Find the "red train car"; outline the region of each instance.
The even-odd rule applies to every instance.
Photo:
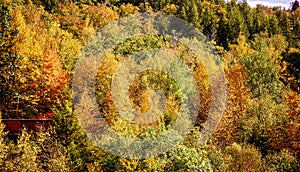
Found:
[[[8,131],[8,135],[11,136],[15,136],[19,134],[23,128],[25,128],[29,131],[37,132],[40,131],[45,131],[50,127],[51,123],[52,120],[50,119],[3,119],[1,120],[5,125],[4,131]]]

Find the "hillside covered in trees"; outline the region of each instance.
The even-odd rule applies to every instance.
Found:
[[[45,132],[33,133],[24,129],[17,138],[12,138],[4,131],[5,125],[0,122],[0,171],[299,171],[300,165],[300,10],[298,1],[291,1],[292,9],[272,8],[260,5],[252,9],[246,1],[200,0],[103,0],[0,0],[0,114],[2,119],[52,119],[52,127]],[[107,24],[140,12],[163,13],[180,18],[194,25],[206,38],[218,56],[226,78],[227,96],[226,108],[215,132],[205,144],[198,143],[200,133],[212,102],[211,87],[207,73],[199,61],[192,70],[200,93],[200,106],[195,126],[182,142],[171,150],[158,156],[143,158],[143,159],[119,157],[102,149],[89,139],[79,121],[77,113],[90,113],[85,111],[79,112],[75,111],[72,87],[72,83],[77,61],[88,40]],[[162,35],[150,35],[133,37],[116,46],[111,54],[107,54],[103,63],[99,66],[95,83],[98,108],[104,116],[103,120],[119,133],[141,139],[154,136],[158,133],[168,130],[176,121],[182,99],[174,80],[164,73],[149,71],[143,72],[134,80],[129,89],[130,100],[137,111],[144,112],[151,106],[147,100],[152,93],[142,81],[148,82],[150,86],[156,89],[163,89],[166,96],[166,112],[155,122],[149,126],[132,124],[121,119],[112,100],[111,86],[113,73],[126,57],[139,51],[164,47],[173,48],[172,40]],[[185,62],[194,57],[184,45],[177,44],[176,52]],[[79,102],[82,107],[89,107],[90,102]]]

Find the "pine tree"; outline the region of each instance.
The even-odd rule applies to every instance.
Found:
[[[299,35],[300,31],[300,10],[298,10],[289,14],[289,18],[291,22],[291,36],[289,40],[290,46],[291,47],[300,48],[300,33]]]
[[[298,0],[294,0],[296,1],[292,3],[292,7],[291,10],[292,12],[295,11],[300,7],[299,2]]]
[[[281,29],[283,35],[287,37],[288,43],[290,40],[291,34],[291,30],[292,28],[290,20],[287,12],[283,11],[280,11],[278,15],[279,25]]]
[[[277,18],[274,14],[270,14],[268,17],[268,32],[270,36],[272,35],[279,34],[281,31],[279,26],[279,22]]]

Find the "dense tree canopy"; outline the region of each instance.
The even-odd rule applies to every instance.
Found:
[[[298,0],[291,2],[291,9],[259,5],[255,8],[251,8],[246,1],[201,0],[46,0],[0,0],[0,117],[4,119],[17,118],[52,118],[52,127],[46,132],[33,133],[25,129],[19,133],[18,138],[13,138],[4,131],[5,126],[0,122],[0,171],[212,171],[296,171],[300,169],[300,11]],[[220,61],[225,73],[227,84],[227,100],[226,109],[214,134],[206,144],[202,145],[197,142],[212,101],[210,80],[203,64],[197,61],[195,66],[190,67],[200,93],[200,106],[195,126],[183,141],[169,152],[153,157],[142,159],[128,159],[114,155],[101,149],[91,141],[84,131],[77,118],[77,114],[91,113],[84,109],[80,112],[75,111],[73,105],[72,79],[75,67],[81,51],[89,39],[100,29],[118,19],[138,12],[148,12],[163,13],[178,17],[192,24],[201,31],[220,57]],[[148,126],[133,124],[121,118],[113,102],[110,88],[114,73],[127,56],[143,50],[163,48],[174,48],[174,52],[187,64],[196,57],[188,48],[165,36],[152,34],[130,38],[116,46],[110,54],[106,54],[105,59],[98,68],[95,84],[98,110],[105,115],[99,121],[108,123],[115,131],[137,138],[151,137],[170,128],[177,119],[182,96],[178,87],[173,79],[164,73],[150,70],[139,74],[132,82],[129,88],[130,100],[138,112],[146,112],[151,106],[149,99],[154,90],[164,90],[167,109],[159,119]],[[89,101],[80,101],[80,106],[87,107],[91,105]]]

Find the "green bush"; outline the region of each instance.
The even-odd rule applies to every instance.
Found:
[[[167,171],[210,171],[212,170],[212,166],[210,163],[210,161],[207,156],[207,152],[204,150],[198,150],[194,148],[190,148],[186,146],[182,145],[179,145],[179,146],[175,148],[170,152],[168,154],[168,162],[164,170]]]
[[[278,153],[273,154],[271,153],[269,154],[265,157],[263,162],[264,162],[261,168],[262,171],[287,171],[291,172],[295,171],[295,172],[299,170],[299,167],[300,169],[299,163],[293,155],[287,150],[282,150]]]
[[[284,131],[283,129],[288,123],[287,113],[288,109],[287,105],[284,103],[277,104],[270,94],[269,96],[264,96],[259,99],[252,99],[248,107],[247,113],[243,120],[241,124],[241,137],[244,141],[254,145],[265,155],[268,151],[274,149],[272,145],[280,144],[284,143],[283,137],[280,137]]]
[[[234,143],[230,146],[226,147],[225,154],[224,162],[222,171],[235,171],[239,172],[243,171],[245,172],[254,171],[258,171],[261,163],[261,155],[259,151],[254,147],[249,145],[242,145],[242,146],[236,143]]]

